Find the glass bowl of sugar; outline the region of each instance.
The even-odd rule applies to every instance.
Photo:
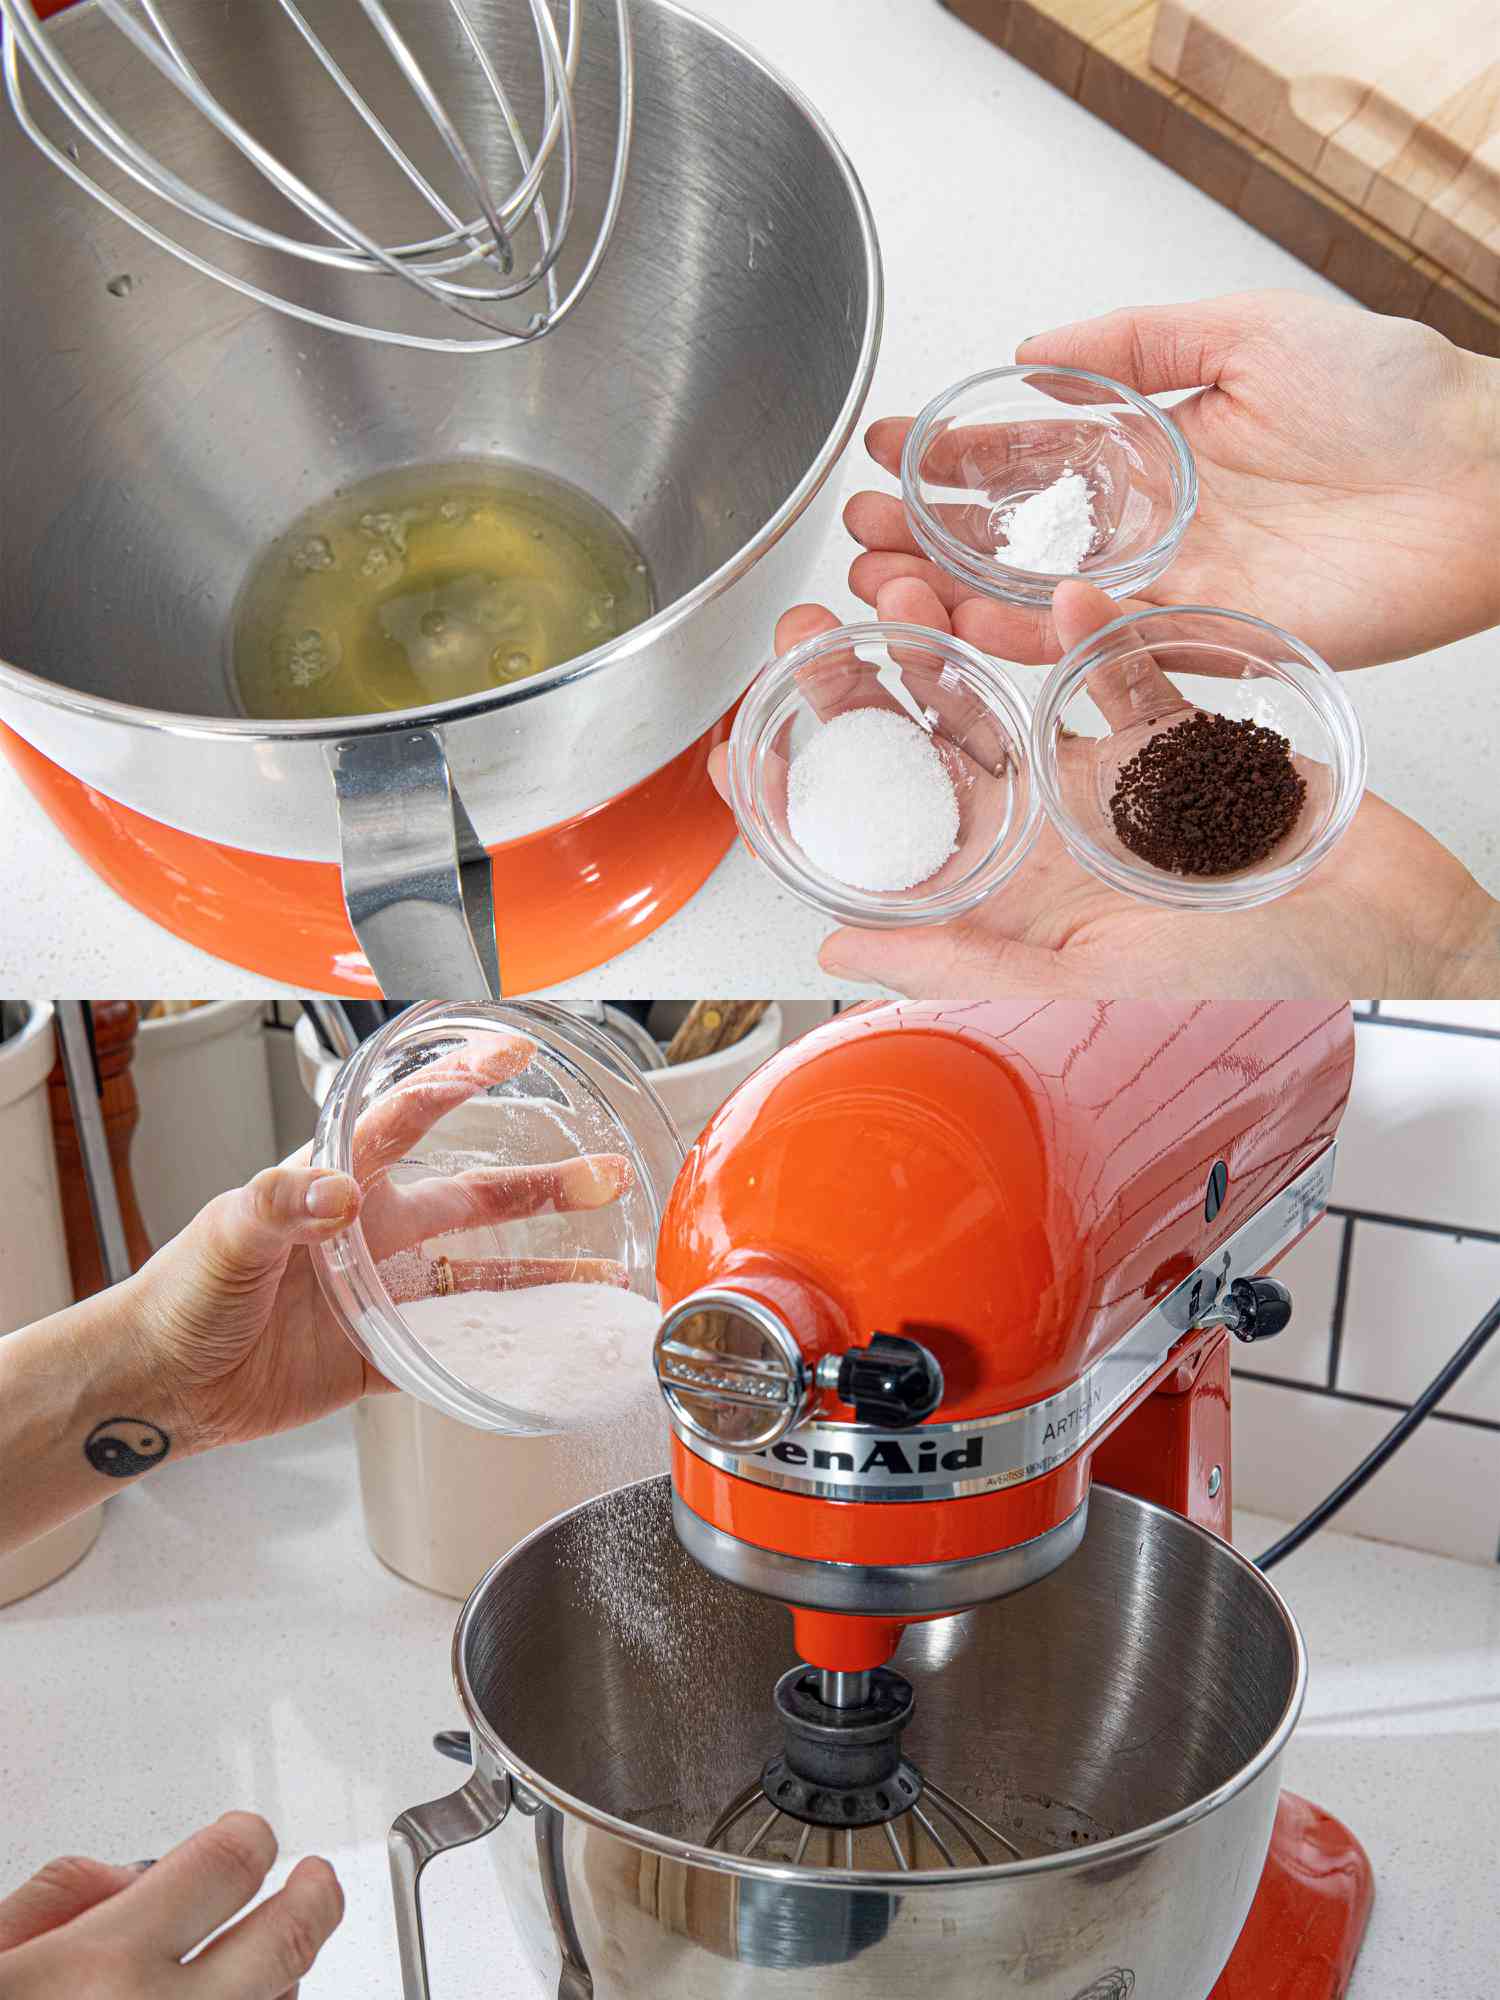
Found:
[[[816,636],[766,667],[751,686],[738,713],[729,749],[730,798],[741,832],[754,853],[791,893],[843,923],[872,929],[940,923],[963,914],[992,894],[1022,862],[1038,831],[1038,802],[1028,765],[1028,702],[1002,665],[955,638],[914,624],[871,623],[838,628]]]
[[[1058,581],[1078,574],[1116,598],[1138,590],[1165,572],[1197,507],[1198,481],[1191,449],[1168,413],[1134,391],[1105,377],[1077,369],[1014,366],[977,375],[936,397],[916,419],[902,452],[902,493],[909,526],[921,551],[972,592],[1019,605],[1046,606]]]
[[[1361,726],[1337,673],[1293,636],[1247,614],[1206,607],[1154,609],[1119,619],[1080,643],[1052,669],[1038,698],[1032,722],[1032,763],[1042,807],[1076,861],[1100,880],[1145,902],[1171,908],[1221,911],[1259,906],[1295,888],[1327,858],[1349,828],[1365,790],[1366,750]]]
[[[669,1114],[629,1055],[593,1025],[549,1004],[429,1002],[399,1014],[360,1046],[335,1076],[320,1115],[312,1163],[356,1176],[365,1190],[357,1222],[312,1254],[325,1299],[355,1346],[384,1378],[446,1415],[481,1430],[527,1437],[662,1421],[651,1356],[659,1318],[653,1265],[662,1209],[684,1153]]]

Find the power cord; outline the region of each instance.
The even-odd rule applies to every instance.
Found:
[[[1255,1566],[1266,1572],[1300,1547],[1363,1489],[1449,1392],[1483,1351],[1500,1325],[1500,1299],[1496,1300],[1477,1326],[1436,1377],[1387,1434],[1333,1492],[1258,1558]]]

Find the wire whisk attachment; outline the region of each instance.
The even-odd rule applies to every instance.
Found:
[[[254,302],[314,325],[369,340],[448,352],[492,352],[536,341],[561,323],[588,291],[614,233],[626,186],[634,113],[634,55],[628,0],[597,0],[597,11],[614,25],[616,79],[615,129],[609,177],[591,239],[564,285],[559,268],[580,207],[581,132],[575,98],[587,0],[559,0],[561,28],[550,0],[500,0],[499,10],[529,15],[535,58],[524,83],[535,114],[528,134],[514,81],[502,77],[493,46],[470,0],[428,0],[417,10],[366,0],[262,0],[257,57],[273,79],[255,102],[254,130],[243,103],[234,112],[202,74],[222,12],[201,0],[92,0],[92,7],[169,88],[152,132],[183,102],[204,121],[203,173],[189,179],[132,132],[69,58],[76,39],[63,25],[43,26],[37,0],[0,0],[6,93],[21,128],[62,173],[152,243]],[[226,265],[209,253],[214,234],[347,280],[394,281],[478,331],[438,333],[331,309]],[[289,164],[276,120],[326,119],[314,79],[331,83],[370,162],[354,171],[343,139],[336,151],[343,180],[367,190],[377,209],[397,193],[431,224],[390,237],[374,215],[359,219]],[[217,198],[196,182],[210,177],[215,134],[310,229],[298,234]],[[43,129],[26,93],[34,84],[73,133]],[[309,65],[309,87],[287,87],[288,55]],[[202,244],[184,239],[174,215],[209,232]],[[236,102],[246,95],[235,65]]]
[[[768,1801],[761,1783],[750,1785],[728,1805],[706,1837],[706,1845],[747,1858],[861,1872],[915,1872],[991,1865],[1026,1858],[1022,1849],[980,1814],[927,1780],[917,1803],[898,1817],[867,1827],[820,1825],[798,1819]]]

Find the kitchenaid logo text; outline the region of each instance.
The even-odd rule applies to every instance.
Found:
[[[806,1447],[789,1439],[757,1454],[786,1466],[865,1476],[884,1474],[897,1477],[912,1477],[941,1470],[954,1473],[983,1470],[985,1434],[976,1432],[957,1445],[944,1441],[947,1448],[923,1441],[919,1436],[883,1437],[872,1445],[862,1438],[858,1452],[820,1447]]]
[[[836,1427],[809,1426],[752,1456],[782,1469],[785,1478],[853,1485],[919,1482],[928,1487],[956,1486],[981,1481],[993,1486],[1037,1477],[1061,1463],[1085,1442],[1101,1400],[1097,1385],[1085,1381],[1066,1397],[1024,1411],[1017,1419],[968,1430],[958,1427],[921,1427],[905,1433],[864,1435]]]

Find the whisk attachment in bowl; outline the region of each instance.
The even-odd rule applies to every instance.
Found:
[[[891,1669],[839,1675],[799,1665],[776,1684],[775,1703],[783,1733],[783,1750],[768,1761],[760,1779],[733,1799],[707,1834],[706,1845],[751,1859],[857,1871],[915,1872],[992,1865],[1024,1857],[1021,1849],[981,1815],[924,1777],[902,1752],[902,1734],[915,1708],[911,1683]]]
[[[66,34],[42,26],[36,0],[0,0],[6,90],[18,122],[32,142],[71,180],[158,247],[255,302],[315,325],[374,341],[451,352],[490,352],[535,341],[560,323],[586,293],[612,236],[625,190],[634,111],[634,61],[628,0],[597,0],[615,26],[617,83],[616,129],[609,181],[592,239],[564,288],[558,271],[578,210],[580,130],[574,98],[586,0],[566,0],[565,34],[560,34],[550,0],[506,0],[530,15],[539,67],[539,132],[533,141],[466,0],[443,0],[418,20],[427,45],[445,23],[442,73],[416,46],[385,0],[357,0],[370,31],[367,48],[352,41],[326,0],[265,0],[269,31],[280,21],[293,60],[301,52],[334,87],[370,147],[377,199],[398,187],[435,226],[391,241],[375,220],[362,223],[301,174],[210,86],[182,39],[179,19],[194,10],[154,0],[95,0],[95,6],[169,88],[164,115],[184,99],[315,233],[294,236],[186,181],[127,129],[69,60]],[[482,329],[460,337],[336,313],[225,265],[131,205],[136,189],[208,231],[297,264],[354,279],[395,278],[434,307]],[[393,65],[415,106],[403,104],[413,135],[404,142],[371,101],[371,86],[382,64]],[[73,133],[71,140],[42,128],[26,96],[25,81],[37,83]],[[116,172],[110,186],[80,150],[79,138]],[[536,241],[530,256],[517,251],[523,233]],[[414,155],[418,138],[430,157],[425,168]],[[326,37],[334,23],[341,29],[337,51]]]

